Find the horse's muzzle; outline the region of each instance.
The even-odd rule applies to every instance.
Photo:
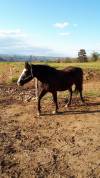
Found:
[[[17,82],[18,87],[19,86],[21,86],[23,85],[19,82]]]

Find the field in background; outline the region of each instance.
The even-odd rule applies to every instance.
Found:
[[[0,62],[0,82],[1,84],[3,79],[3,82],[7,83],[7,82],[9,83],[10,81],[10,83],[14,81],[14,80],[16,81],[22,71],[24,67],[24,62]],[[86,69],[89,70],[87,69],[94,70],[100,70],[100,62],[94,62],[78,63],[64,63],[50,62],[46,61],[48,62],[35,62],[32,64],[45,64],[50,65],[56,68],[61,69],[62,69],[68,66],[75,66],[82,67],[85,71]]]

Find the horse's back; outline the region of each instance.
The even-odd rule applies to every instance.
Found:
[[[62,70],[65,71],[74,72],[79,73],[77,72],[83,73],[83,72],[82,68],[78,67],[70,66],[67,67]]]
[[[78,67],[70,66],[63,69],[63,70],[66,74],[66,75],[70,74],[69,75],[74,77],[75,78],[83,78],[83,72],[82,68]]]

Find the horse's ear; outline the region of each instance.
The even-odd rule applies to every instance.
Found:
[[[28,62],[25,62],[25,69],[29,69],[30,66]]]

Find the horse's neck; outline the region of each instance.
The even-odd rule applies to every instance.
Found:
[[[35,77],[41,82],[45,82],[46,80],[46,74],[45,76],[42,69],[41,71],[40,66],[38,69],[38,66],[36,66],[35,71]],[[34,70],[34,69],[33,68],[33,70]]]

